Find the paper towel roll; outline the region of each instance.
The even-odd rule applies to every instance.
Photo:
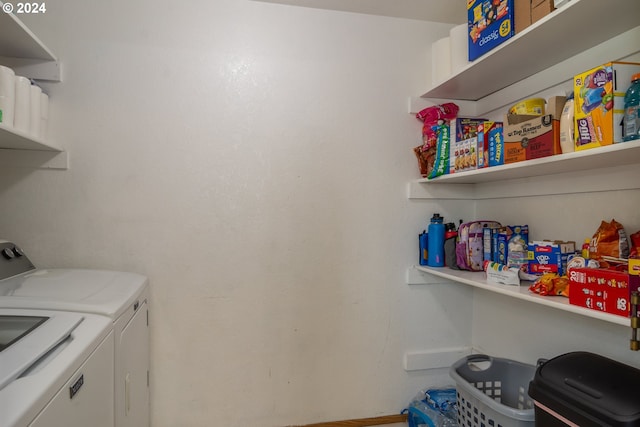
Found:
[[[39,137],[40,135],[41,107],[40,109],[42,89],[35,85],[30,85],[30,106],[29,133],[35,137]]]
[[[26,77],[20,76],[15,76],[15,98],[14,121],[14,128],[27,133],[29,132],[30,112],[30,81]]]
[[[468,59],[468,25],[465,23],[451,28],[450,33],[451,61],[451,70],[452,74],[456,74],[463,68],[467,66],[470,62]]]
[[[40,130],[39,135],[42,140],[44,140],[46,135],[47,125],[48,127],[49,109],[49,98],[47,94],[43,93],[42,92],[40,100]]]
[[[0,66],[0,123],[5,126],[9,127],[13,127],[14,123],[15,86],[15,74],[12,69],[4,66]]]
[[[435,41],[432,45],[432,85],[437,85],[450,77],[451,73],[450,42],[449,36]]]

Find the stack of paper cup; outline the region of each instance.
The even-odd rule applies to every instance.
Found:
[[[450,41],[450,37],[446,37],[436,41],[432,45],[432,84],[436,85],[449,78],[451,74]]]
[[[30,127],[30,90],[31,84],[28,78],[21,76],[15,76],[15,99],[14,122],[14,129],[28,133],[29,133]]]
[[[12,69],[4,66],[0,66],[0,123],[5,126],[9,127],[13,127],[14,123],[15,86],[15,74]]]
[[[468,59],[468,25],[465,23],[451,28],[450,33],[451,63],[451,73],[456,74],[470,63]]]
[[[39,138],[40,134],[41,110],[40,106],[41,104],[41,99],[42,91],[40,87],[36,85],[30,85],[30,110],[29,129],[29,133],[34,137]]]
[[[43,93],[42,92],[40,100],[40,122],[39,137],[44,140],[45,138],[47,128],[48,124],[49,112],[48,113],[49,107],[49,98],[47,94]]]

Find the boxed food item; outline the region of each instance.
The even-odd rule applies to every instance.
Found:
[[[514,0],[514,26],[516,35],[526,28],[531,25],[531,0]]]
[[[534,274],[541,275],[545,273],[556,273],[561,276],[565,274],[567,264],[568,256],[575,253],[575,242],[543,241],[535,241],[528,244],[528,274]]]
[[[531,23],[534,23],[550,13],[555,10],[554,4],[554,0],[532,0],[531,5]]]
[[[510,266],[514,266],[519,268],[527,264],[528,234],[528,225],[515,225],[513,226],[505,226],[497,229],[494,235],[494,254],[493,261],[502,264]]]
[[[502,122],[495,122],[495,128],[493,132],[491,132],[487,141],[488,149],[488,166],[496,166],[504,164],[504,134],[503,130],[504,126]]]
[[[506,125],[504,131],[504,163],[507,164],[525,160],[529,160],[548,156],[561,153],[559,138],[559,120],[553,119],[551,115],[545,115],[525,122],[514,125]]]
[[[514,35],[514,24],[513,26],[514,13],[513,0],[467,0],[469,30],[468,45],[469,61],[472,61],[499,45]]]
[[[528,386],[528,396],[534,400],[535,410],[535,425],[542,427],[589,426],[631,427],[640,425],[640,401],[637,397],[637,386],[640,381],[640,370],[611,359],[591,353],[581,351],[564,354],[539,363],[533,379]]]
[[[502,134],[503,124],[502,122],[488,121],[484,121],[478,125],[477,147],[478,159],[477,168],[482,168],[495,165],[490,163],[490,151],[489,149],[490,145],[496,146],[496,141],[502,141]],[[501,153],[495,153],[497,157]],[[502,164],[495,161],[494,164]]]
[[[622,121],[624,113],[624,96],[631,83],[631,75],[640,72],[640,63],[620,62],[610,62],[589,70],[574,77],[575,121],[575,147],[577,151],[622,142]]]
[[[454,173],[463,171],[476,169],[477,165],[478,157],[477,151],[478,145],[477,139],[478,125],[484,122],[486,119],[478,118],[459,118],[452,119],[450,123],[451,131],[450,160],[449,173]]]
[[[568,273],[570,284],[569,303],[591,309],[626,317],[630,317],[630,300],[631,292],[638,290],[640,286],[640,276],[632,275],[626,270],[621,270],[602,268],[571,268]]]

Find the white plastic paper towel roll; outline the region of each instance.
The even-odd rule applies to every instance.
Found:
[[[468,59],[468,25],[465,23],[451,28],[450,33],[451,61],[451,71],[454,75],[471,62]]]
[[[30,108],[29,131],[30,134],[35,137],[39,137],[40,135],[41,107],[40,109],[42,89],[35,85],[30,85]]]
[[[15,74],[12,69],[4,66],[0,66],[0,123],[5,126],[9,127],[13,127],[14,121],[15,87]]]
[[[47,125],[48,127],[49,109],[49,98],[47,94],[43,93],[42,92],[40,100],[40,130],[39,135],[42,140],[44,140],[46,135]]]
[[[30,110],[30,81],[26,77],[20,76],[15,76],[15,98],[14,121],[14,128],[27,133],[29,132]]]
[[[437,85],[450,77],[451,73],[450,42],[449,36],[435,41],[432,45],[432,85]]]

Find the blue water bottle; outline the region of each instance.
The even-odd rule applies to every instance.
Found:
[[[428,266],[435,267],[440,267],[444,266],[444,242],[445,228],[443,222],[443,218],[436,212],[431,219],[431,222],[428,227]]]
[[[420,250],[419,259],[419,265],[428,266],[428,235],[425,229],[419,236],[419,252]]]

